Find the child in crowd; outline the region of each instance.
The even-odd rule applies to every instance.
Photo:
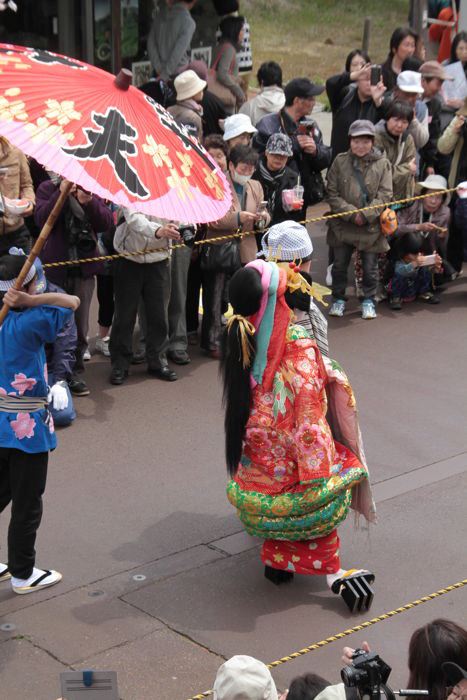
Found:
[[[297,222],[290,220],[272,226],[263,237],[261,242],[263,259],[271,261],[293,263],[300,267],[300,272],[307,282],[312,283],[310,272],[313,250],[313,246],[310,235],[305,227]],[[297,323],[304,327],[311,338],[315,340],[322,355],[328,357],[329,353],[328,332],[328,322],[310,294],[301,294],[295,293],[294,302],[289,304],[295,311]]]
[[[430,304],[439,304],[440,298],[431,291],[433,270],[440,271],[442,263],[440,256],[435,253],[429,256],[423,255],[422,250],[423,245],[421,237],[416,233],[405,233],[395,242],[393,272],[389,282],[388,289],[390,296],[390,307],[394,310],[402,310],[402,303],[414,301],[417,297]]]
[[[7,314],[0,331],[0,513],[12,503],[8,540],[8,564],[0,564],[0,581],[11,580],[12,590],[18,594],[27,594],[58,583],[62,577],[58,571],[35,568],[35,541],[42,514],[42,495],[45,489],[49,451],[57,447],[53,421],[48,406],[48,384],[46,367],[45,344],[52,343],[79,305],[79,297],[57,293],[36,294],[34,284],[36,269],[33,265],[26,278],[22,291],[14,290],[14,283],[26,259],[25,255],[10,254],[0,257],[0,295],[7,306],[16,309]]]
[[[327,177],[328,198],[332,213],[343,213],[342,217],[329,220],[327,243],[333,249],[334,259],[332,271],[332,283],[333,303],[329,315],[342,317],[345,309],[347,280],[349,263],[355,250],[360,251],[363,268],[363,288],[362,319],[372,319],[376,317],[375,300],[378,277],[378,254],[386,252],[390,247],[381,231],[378,209],[371,209],[363,212],[345,214],[363,207],[385,203],[392,200],[392,180],[390,163],[379,150],[374,147],[375,127],[373,123],[367,120],[356,120],[349,128],[350,150],[338,155],[329,169]]]

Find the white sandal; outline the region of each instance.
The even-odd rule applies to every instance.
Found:
[[[58,583],[62,580],[62,574],[53,570],[43,570],[37,578],[27,585],[22,585],[18,586],[12,584],[12,588],[14,592],[20,595],[28,594],[54,585]]]

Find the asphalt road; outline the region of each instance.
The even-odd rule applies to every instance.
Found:
[[[370,529],[355,529],[352,517],[341,528],[343,564],[364,566],[376,571],[376,597],[370,615],[350,616],[341,600],[329,593],[321,579],[299,578],[286,588],[276,588],[264,579],[256,541],[246,536],[225,496],[226,475],[223,460],[223,437],[217,362],[204,358],[196,348],[190,365],[179,370],[180,380],[172,385],[146,377],[144,367],[136,367],[124,387],[108,385],[109,363],[96,354],[85,370],[92,395],[76,400],[78,418],[73,426],[59,433],[59,447],[51,458],[44,517],[38,542],[38,566],[61,569],[65,577],[59,586],[30,596],[13,596],[7,584],[0,584],[0,669],[1,697],[10,700],[52,700],[59,696],[59,673],[64,670],[90,668],[117,671],[122,700],[184,700],[211,687],[217,667],[233,653],[248,653],[268,662],[467,577],[465,539],[467,522],[466,347],[467,278],[460,278],[443,295],[442,305],[432,307],[416,303],[397,314],[381,304],[376,321],[362,321],[354,299],[344,319],[330,319],[331,354],[342,363],[351,378],[357,396],[363,434],[379,512],[379,524]],[[407,680],[406,649],[413,629],[437,617],[447,617],[467,625],[467,586],[347,638],[356,647],[365,637],[393,668],[392,687],[402,687]],[[312,669],[335,683],[339,680],[341,641],[275,669],[274,676],[281,690],[296,675]],[[327,259],[322,226],[311,229],[316,251],[313,274],[322,283]],[[0,535],[5,543],[7,514],[1,517]]]

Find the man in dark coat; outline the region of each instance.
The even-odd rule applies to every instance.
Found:
[[[297,78],[289,81],[284,90],[285,96],[285,107],[278,113],[265,116],[257,123],[257,132],[254,137],[253,145],[262,155],[265,151],[267,142],[271,135],[280,132],[288,135],[292,141],[293,156],[288,165],[299,174],[305,190],[304,195],[304,212],[308,205],[321,201],[324,196],[324,184],[321,175],[321,171],[327,168],[331,161],[331,149],[323,143],[322,133],[316,122],[308,117],[312,111],[316,96],[324,92],[324,86],[316,85],[307,78]]]
[[[293,156],[292,141],[286,134],[277,133],[272,135],[267,142],[265,154],[259,161],[252,179],[258,180],[262,185],[265,199],[268,203],[268,209],[271,216],[271,225],[288,220],[299,221],[302,214],[302,207],[300,206],[296,209],[284,208],[282,193],[286,190],[293,190],[298,181],[298,173],[287,166],[288,159]]]

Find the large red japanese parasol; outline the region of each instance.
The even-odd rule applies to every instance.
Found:
[[[122,70],[117,77],[80,61],[46,51],[0,43],[0,133],[25,153],[61,175],[68,181],[31,251],[14,286],[20,289],[35,259],[39,254],[67,198],[73,183],[117,204],[155,217],[194,223],[214,221],[222,217],[230,208],[231,192],[225,177],[197,140],[180,127],[162,107],[131,85],[131,72]],[[4,305],[0,312],[0,326],[8,310]]]
[[[231,194],[226,179],[197,140],[180,127],[167,112],[150,98],[131,85],[131,73],[123,70],[117,78],[103,70],[76,60],[46,51],[0,43],[0,133],[27,154],[71,181],[94,193],[119,205],[162,218],[193,222],[208,222],[221,218],[230,208]]]

